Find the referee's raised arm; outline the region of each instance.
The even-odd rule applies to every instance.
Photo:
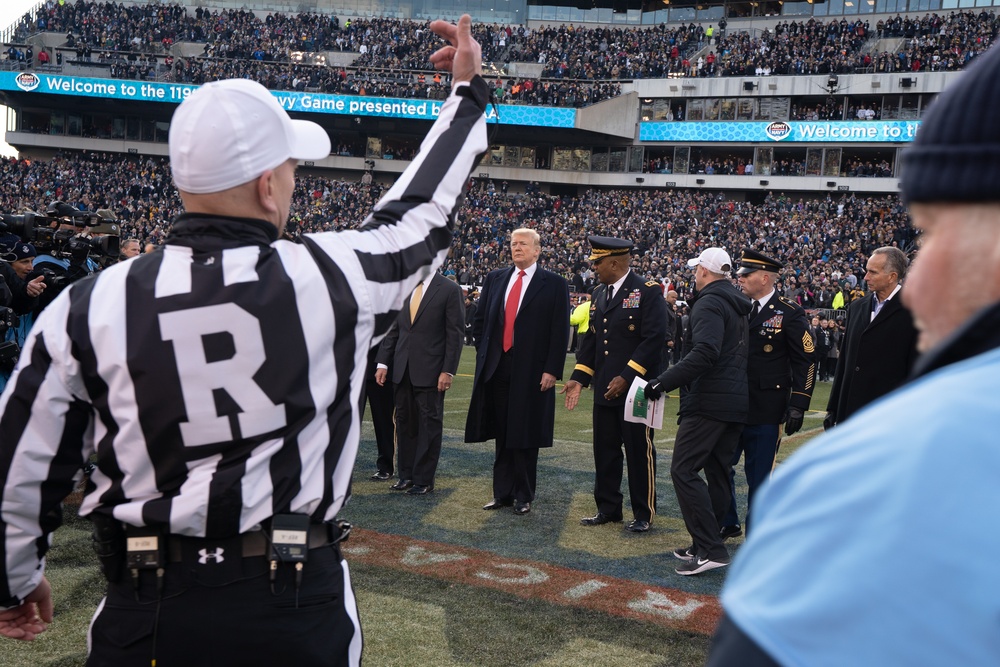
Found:
[[[331,139],[319,124],[290,118],[269,90],[247,80],[218,81],[197,88],[175,111],[168,134],[172,174],[184,206],[162,251],[122,263],[70,286],[40,314],[0,403],[0,635],[29,640],[44,630],[53,609],[43,562],[60,504],[90,456],[95,462],[80,511],[92,519],[109,588],[91,626],[91,661],[95,664],[130,664],[159,659],[165,664],[202,664],[206,656],[226,655],[227,663],[359,664],[362,634],[349,574],[338,546],[350,530],[336,519],[348,495],[360,432],[359,408],[368,351],[417,282],[440,266],[448,249],[465,182],[487,147],[484,113],[489,92],[480,75],[481,55],[465,15],[456,26],[435,21],[431,29],[449,43],[431,57],[435,67],[453,72],[455,83],[417,157],[358,230],[305,236],[302,245],[279,239],[289,217],[298,161],[324,159],[330,154]],[[116,640],[124,627],[130,630],[127,647]]]
[[[308,235],[306,241],[334,253],[337,245],[345,244],[354,250],[368,284],[372,307],[377,313],[376,339],[385,334],[393,317],[417,284],[440,266],[447,254],[467,179],[488,147],[484,112],[489,99],[489,89],[481,74],[481,46],[471,37],[471,22],[467,14],[455,25],[442,21],[432,22],[431,30],[449,42],[430,57],[436,68],[452,71],[452,93],[442,106],[437,119],[424,140],[416,158],[374,208],[358,232]]]

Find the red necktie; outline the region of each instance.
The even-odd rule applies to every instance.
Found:
[[[522,287],[522,281],[526,271],[520,270],[517,279],[514,283],[508,296],[505,308],[505,316],[503,336],[503,351],[506,352],[511,349],[513,342],[514,324],[517,313]]]

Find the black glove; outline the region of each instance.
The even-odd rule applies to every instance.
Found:
[[[835,425],[836,421],[835,417],[833,413],[828,412],[826,416],[823,421],[824,430],[828,430],[832,429]]]
[[[789,407],[786,412],[785,417],[785,434],[789,436],[797,432],[802,428],[804,415],[803,410],[793,407]]]
[[[663,386],[659,379],[660,378],[653,378],[644,388],[644,394],[647,399],[656,401],[662,396],[664,391]]]

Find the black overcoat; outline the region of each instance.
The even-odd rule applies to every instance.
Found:
[[[507,447],[528,449],[552,446],[554,422],[556,388],[542,392],[539,387],[543,372],[561,379],[566,357],[569,332],[569,294],[567,280],[538,266],[525,291],[515,321],[507,432]],[[496,370],[502,353],[502,339],[506,286],[513,271],[513,267],[492,271],[485,279],[473,324],[473,334],[477,350],[477,360],[473,390],[465,432],[465,442],[484,442],[496,437],[496,427],[493,408],[489,400],[486,384]]]

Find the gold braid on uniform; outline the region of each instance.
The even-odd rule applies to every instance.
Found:
[[[815,351],[815,347],[814,342],[809,332],[805,331],[802,339],[804,351],[809,354],[813,354]]]

